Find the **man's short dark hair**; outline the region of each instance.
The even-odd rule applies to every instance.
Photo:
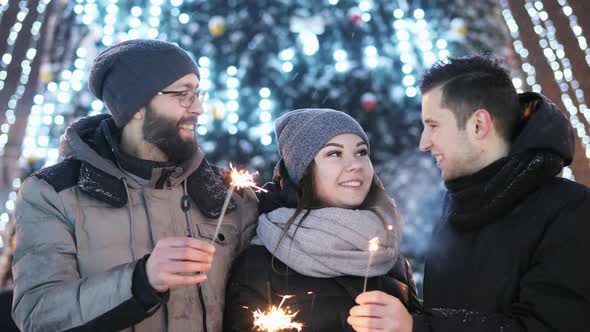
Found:
[[[518,94],[513,84],[508,71],[495,59],[482,56],[473,56],[464,58],[450,58],[438,62],[424,74],[420,84],[420,93],[425,94],[433,89],[440,87],[442,92],[441,107],[449,108],[454,114],[459,128],[464,129],[469,118],[477,109],[485,109],[490,112],[494,126],[499,133],[506,141],[510,142],[520,117]]]

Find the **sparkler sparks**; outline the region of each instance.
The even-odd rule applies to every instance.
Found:
[[[281,308],[285,300],[294,296],[290,295],[284,295],[278,306],[272,306],[265,312],[263,312],[259,309],[253,312],[254,320],[254,326],[257,331],[274,332],[278,332],[284,330],[290,330],[294,329],[298,331],[302,331],[303,324],[292,320],[299,312],[291,313],[287,310]]]
[[[374,252],[378,250],[379,248],[379,243],[380,245],[379,239],[377,236],[369,241],[369,250],[370,252]]]
[[[268,191],[256,185],[253,179],[253,175],[257,175],[257,172],[251,174],[245,170],[239,170],[233,167],[231,163],[230,164],[231,175],[230,173],[231,179],[232,179],[230,185],[239,189],[246,187],[251,187],[256,189],[260,191],[266,192]]]
[[[222,207],[221,213],[218,219],[215,232],[211,240],[211,245],[214,245],[215,240],[218,236],[220,228],[233,192],[235,188],[241,189],[242,188],[251,187],[257,189],[258,191],[262,191],[266,192],[266,190],[262,188],[257,186],[253,179],[253,175],[259,174],[256,172],[251,174],[245,170],[239,170],[233,167],[233,166],[230,162],[230,168],[231,172],[230,175],[231,178],[230,187],[226,196],[225,201]]]

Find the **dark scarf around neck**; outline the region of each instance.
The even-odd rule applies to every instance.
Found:
[[[516,204],[526,197],[546,180],[559,174],[564,165],[564,161],[559,155],[547,150],[529,150],[500,159],[474,174],[446,182],[445,185],[448,190],[445,200],[443,215],[453,226],[462,231],[473,231],[493,222],[507,212],[512,210]]]

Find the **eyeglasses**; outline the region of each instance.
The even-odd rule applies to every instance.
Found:
[[[206,93],[206,91],[199,90],[195,91],[187,90],[181,91],[161,91],[157,93],[160,95],[172,95],[178,99],[181,106],[185,108],[190,108],[193,104],[195,100],[198,100],[199,104],[203,103]]]

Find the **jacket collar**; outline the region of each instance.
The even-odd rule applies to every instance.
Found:
[[[476,173],[444,183],[448,190],[444,204],[443,215],[452,225],[461,230],[472,230],[485,226],[509,212],[546,180],[557,175],[563,167],[572,161],[574,148],[573,132],[568,120],[550,100],[540,94],[529,92],[518,95],[521,108],[521,118],[515,131],[515,135],[511,142],[511,149],[508,156],[494,162]]]
[[[95,133],[95,138],[96,148],[103,157],[110,159],[125,170],[137,176],[147,180],[150,180],[154,171],[159,168],[173,168],[176,164],[169,162],[160,162],[135,158],[128,155],[121,151],[120,147],[121,137],[121,130],[116,125],[113,119],[105,119],[100,124]]]
[[[161,177],[164,172],[170,177],[170,182],[172,186],[182,185],[182,182],[187,181],[187,193],[203,214],[209,218],[217,218],[221,213],[221,209],[228,191],[227,171],[208,163],[199,149],[194,157],[181,165],[176,166],[158,162],[138,159],[127,156],[119,150],[119,130],[110,116],[105,116],[87,120],[88,124],[78,124],[79,131],[87,130],[83,140],[95,152],[96,156],[115,165],[139,177],[155,181]],[[81,163],[78,181],[79,188],[92,197],[115,207],[123,207],[128,201],[125,185],[122,178],[127,178],[129,185],[136,187],[142,185],[120,172],[109,172],[101,167],[95,165],[90,159],[80,158]],[[232,199],[228,207],[228,212],[235,209],[235,203]],[[78,159],[76,155],[72,155],[73,159]]]
[[[198,168],[186,178],[188,195],[206,217],[211,218],[216,218],[220,216],[222,207],[229,188],[227,177],[227,171],[209,164],[204,158]],[[81,190],[92,197],[98,200],[118,208],[125,206],[128,201],[125,185],[122,180],[107,173],[93,166],[86,161],[82,161],[78,181],[78,185]],[[236,207],[235,201],[231,200],[227,208],[228,212],[233,211]]]

